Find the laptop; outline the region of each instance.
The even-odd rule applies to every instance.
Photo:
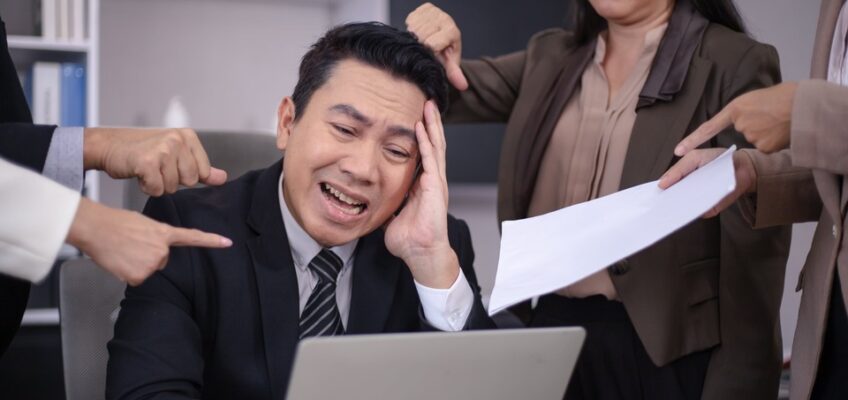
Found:
[[[394,399],[420,400],[455,399],[515,400],[519,399],[562,400],[586,334],[582,328],[558,328],[497,330],[449,333],[435,332],[326,337],[305,339],[299,343],[287,396],[288,400],[338,399],[357,400]]]

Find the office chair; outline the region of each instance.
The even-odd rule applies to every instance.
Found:
[[[66,400],[84,400],[103,399],[105,395],[106,368],[108,357],[106,345],[113,335],[113,326],[118,314],[119,305],[124,296],[125,284],[100,268],[91,259],[78,259],[65,262],[61,265],[59,286],[62,350]]]
[[[242,132],[202,131],[197,134],[206,151],[212,165],[218,168],[223,169],[228,172],[228,181],[235,179],[249,171],[267,167],[283,156],[276,146],[276,137],[271,133]],[[141,211],[145,206],[148,196],[142,192],[135,180],[127,180],[123,182],[124,188],[125,208],[130,210]]]

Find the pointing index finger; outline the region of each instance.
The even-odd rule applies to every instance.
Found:
[[[170,227],[167,240],[170,246],[186,246],[212,248],[224,248],[232,245],[232,241],[225,237],[216,234],[204,232],[196,229],[190,229],[175,227]]]
[[[720,132],[733,124],[732,114],[732,110],[735,104],[731,102],[715,116],[702,124],[692,133],[682,140],[677,146],[674,151],[675,155],[682,157],[691,150],[696,148],[710,139]]]

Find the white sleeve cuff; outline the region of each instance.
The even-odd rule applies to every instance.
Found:
[[[416,280],[415,284],[426,321],[434,327],[443,331],[461,331],[465,325],[472,309],[474,298],[472,290],[461,269],[457,278],[449,289],[435,289],[419,284]]]
[[[65,239],[75,216],[80,199],[80,193],[64,187],[36,173],[0,159],[0,217],[4,221],[0,226],[0,273],[34,282],[40,281],[48,274]]]

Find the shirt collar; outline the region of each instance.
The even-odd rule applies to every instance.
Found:
[[[283,177],[284,174],[281,173],[278,185],[278,196],[285,229],[296,267],[302,270],[306,269],[313,258],[318,255],[322,248],[297,222],[291,213],[285,201],[282,189]],[[359,239],[356,239],[350,242],[330,248],[347,266],[355,251]]]
[[[640,59],[647,57],[652,59],[658,48],[661,40],[669,23],[664,23],[646,32],[642,50],[642,56]],[[601,33],[598,38],[595,51],[594,62],[599,65],[602,65],[606,55],[606,33]]]

